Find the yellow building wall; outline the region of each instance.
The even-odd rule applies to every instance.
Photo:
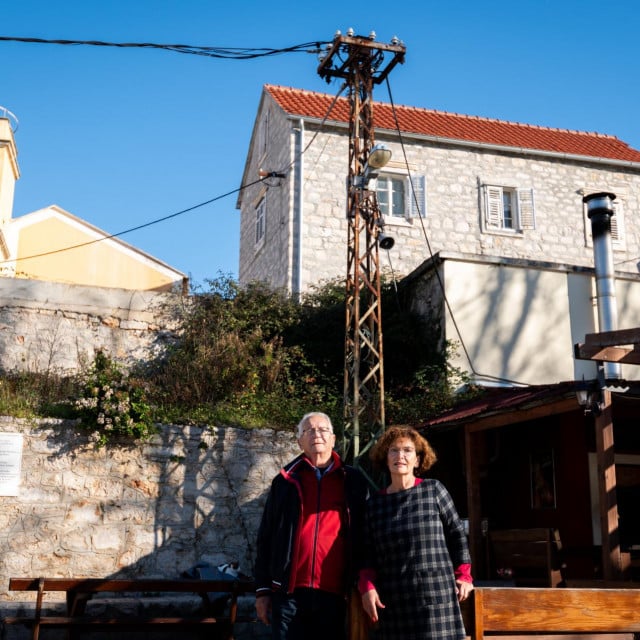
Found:
[[[133,250],[112,240],[98,239],[99,237],[56,217],[51,217],[40,221],[36,224],[26,226],[19,231],[16,265],[16,277],[77,284],[137,290],[169,291],[177,286],[182,286],[182,279],[175,272],[138,254]]]

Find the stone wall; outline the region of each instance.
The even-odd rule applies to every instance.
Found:
[[[166,425],[154,439],[140,446],[95,450],[70,422],[50,420],[35,422],[0,417],[0,433],[23,433],[21,484],[17,496],[0,496],[0,606],[4,615],[19,608],[28,596],[8,593],[8,578],[21,576],[82,577],[176,577],[199,562],[238,561],[244,573],[252,573],[257,528],[269,484],[282,465],[300,451],[292,434],[262,429],[250,431],[220,427]]]
[[[93,287],[2,277],[0,281],[0,369],[7,371],[22,371],[63,373],[77,371],[83,362],[91,362],[97,349],[103,349],[113,358],[126,365],[155,356],[173,337],[177,318],[186,299],[176,294]]]

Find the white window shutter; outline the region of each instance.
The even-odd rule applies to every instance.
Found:
[[[496,228],[501,228],[502,210],[502,188],[497,186],[485,185],[485,223],[487,227]]]
[[[406,217],[410,218],[419,217],[424,217],[426,214],[426,188],[425,190],[426,179],[424,175],[413,176],[407,178],[406,182],[405,201]]]
[[[523,230],[531,229],[535,229],[535,219],[534,202],[533,189],[518,189],[519,228]]]
[[[611,239],[613,243],[622,243],[624,240],[624,230],[623,209],[621,201],[614,201],[612,202],[614,213],[610,218],[611,224]]]

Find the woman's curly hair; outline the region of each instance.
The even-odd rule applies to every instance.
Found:
[[[416,469],[416,474],[422,474],[432,467],[437,460],[436,454],[427,440],[418,432],[413,428],[407,425],[398,425],[389,427],[377,441],[370,453],[370,458],[375,468],[380,471],[387,470],[387,458],[389,450],[394,442],[401,438],[406,438],[411,440],[415,447],[418,460],[418,466]]]

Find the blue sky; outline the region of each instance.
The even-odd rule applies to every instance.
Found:
[[[366,36],[373,29],[379,41],[388,42],[397,35],[407,46],[406,62],[389,75],[394,103],[547,126],[612,134],[640,150],[640,39],[640,10],[636,0],[458,1],[387,2],[299,1],[137,0],[18,0],[4,3],[0,12],[0,36],[199,45],[222,47],[282,48],[306,42],[331,40],[338,29]],[[239,188],[262,85],[267,83],[335,93],[339,86],[325,83],[317,74],[317,57],[301,52],[247,61],[225,60],[154,50],[0,42],[0,103],[20,120],[16,136],[21,177],[16,187],[14,217],[54,203],[112,234],[155,221]],[[194,285],[206,288],[206,280],[223,273],[238,276],[239,213],[235,195],[121,237],[190,276]],[[383,84],[373,93],[376,100],[389,101]]]

